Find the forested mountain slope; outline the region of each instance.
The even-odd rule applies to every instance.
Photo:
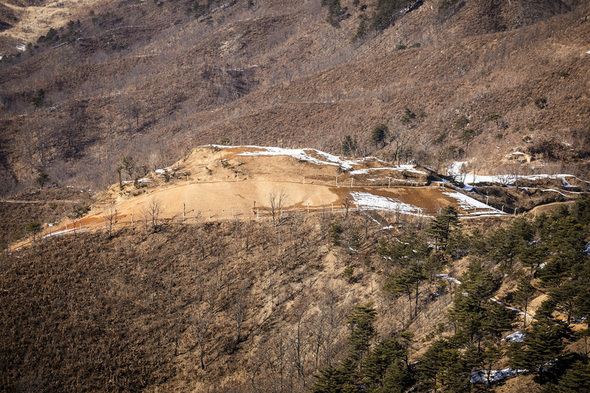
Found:
[[[156,222],[125,229],[51,237],[2,256],[0,386],[1,391],[124,391],[295,392],[384,391],[393,392],[442,390],[447,391],[570,391],[586,387],[588,371],[587,329],[588,303],[588,246],[589,200],[535,218],[458,220],[456,210],[450,206],[427,225],[406,215],[363,213],[286,214],[279,220],[242,220],[167,225]]]
[[[291,147],[312,147],[333,152],[361,155],[370,153],[392,160],[413,160],[442,171],[453,160],[469,160],[476,170],[499,170],[506,155],[520,149],[537,160],[512,171],[544,173],[566,172],[587,177],[589,103],[588,94],[589,11],[587,2],[570,0],[508,1],[322,1],[125,1],[84,3],[84,8],[67,7],[51,30],[41,31],[36,39],[5,42],[0,63],[1,147],[0,164],[3,194],[29,185],[41,173],[47,173],[52,181],[101,188],[116,180],[116,167],[127,154],[151,170],[170,164],[186,154],[185,148],[208,143],[252,144]],[[51,2],[16,2],[9,2],[0,16],[10,26],[1,34],[9,38],[20,37],[28,6],[59,7]],[[376,141],[370,136],[380,123],[388,126],[388,135]]]

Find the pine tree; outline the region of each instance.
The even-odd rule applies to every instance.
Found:
[[[427,229],[427,233],[433,237],[435,241],[436,249],[440,249],[445,250],[446,245],[452,230],[460,226],[457,209],[453,206],[448,206],[443,208],[440,214],[435,217]]]
[[[580,361],[578,361],[569,369],[563,379],[559,383],[555,391],[561,393],[579,393],[590,392],[590,364],[585,364]]]
[[[352,346],[352,352],[358,357],[360,362],[362,359],[362,355],[369,349],[371,340],[373,339],[376,333],[373,322],[376,317],[376,311],[371,303],[355,306],[352,315],[350,315],[347,321],[351,327],[351,333],[349,337],[349,342]]]
[[[369,390],[378,388],[383,385],[382,381],[385,377],[388,370],[393,364],[400,364],[404,367],[404,361],[407,352],[395,338],[390,338],[392,339],[385,340],[376,345],[374,350],[369,354],[367,356],[363,364],[361,376],[361,382],[365,385],[369,387]]]
[[[568,331],[564,324],[551,316],[554,305],[551,301],[545,301],[536,313],[537,320],[532,324],[532,328],[527,334],[522,343],[513,343],[509,348],[508,354],[510,359],[510,363],[513,368],[524,369],[536,372],[541,378],[546,366],[547,362],[553,361],[558,358],[565,347],[564,340],[568,335]]]
[[[389,127],[385,124],[380,124],[374,128],[371,134],[371,142],[375,144],[375,148],[378,148],[379,144],[383,144],[389,132]]]
[[[528,307],[529,303],[536,291],[536,289],[530,282],[530,280],[524,278],[520,280],[515,293],[515,298],[516,304],[523,308],[524,313],[523,320],[523,327],[526,327],[527,315]]]
[[[461,392],[469,390],[469,371],[468,364],[462,356],[460,351],[448,340],[441,339],[433,342],[425,354],[418,368],[421,387],[427,389],[436,389],[441,388],[445,391],[454,392]]]
[[[410,316],[412,316],[412,292],[415,291],[415,304],[413,316],[417,316],[417,307],[419,292],[419,288],[420,282],[426,278],[419,264],[414,262],[400,272],[395,273],[389,276],[384,286],[384,290],[394,294],[404,293],[408,296]]]
[[[568,326],[571,321],[571,319],[575,312],[576,308],[576,301],[579,291],[586,286],[575,281],[569,281],[558,287],[553,289],[549,295],[555,304],[557,310],[563,312],[566,316]]]

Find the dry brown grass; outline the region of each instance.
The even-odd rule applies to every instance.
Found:
[[[384,297],[380,289],[384,275],[392,266],[375,254],[376,240],[383,235],[369,220],[368,237],[364,235],[365,219],[361,216],[322,215],[309,217],[293,215],[276,227],[269,221],[211,223],[181,226],[165,226],[147,233],[142,229],[116,231],[110,239],[106,233],[80,234],[51,239],[0,257],[2,279],[1,358],[0,391],[28,391],[42,387],[46,391],[80,390],[101,391],[157,390],[226,392],[231,391],[276,392],[281,372],[285,391],[303,391],[312,381],[315,367],[338,361],[345,353],[347,329],[344,319],[354,304],[374,301],[379,314],[377,324],[380,334],[387,336],[408,326],[406,298]],[[431,329],[433,321],[439,321],[451,297],[429,303],[426,296],[434,290],[433,284],[422,285],[419,317],[415,321],[418,340]],[[342,221],[345,229],[342,246],[334,246],[326,235],[333,221]],[[205,370],[201,370],[198,320],[207,323],[203,352]],[[351,230],[360,234],[361,244],[356,252],[349,253],[347,239]],[[301,374],[296,370],[295,344],[302,344]],[[237,342],[236,317],[239,306],[244,311],[240,337]],[[348,282],[341,275],[347,265],[353,266],[355,272]],[[301,328],[300,341],[296,340],[297,325]]]

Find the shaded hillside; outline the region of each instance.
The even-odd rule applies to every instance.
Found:
[[[0,169],[4,193],[27,184],[42,170],[54,180],[101,187],[114,182],[117,164],[125,154],[153,170],[175,161],[186,154],[185,147],[215,142],[314,147],[338,153],[347,134],[357,141],[355,154],[375,153],[390,157],[397,135],[412,134],[412,143],[406,147],[406,158],[442,169],[450,159],[476,159],[479,168],[497,168],[500,160],[515,149],[530,150],[540,159],[533,166],[547,172],[558,170],[586,176],[589,143],[587,125],[590,121],[588,90],[588,4],[571,1],[470,1],[426,0],[398,13],[377,31],[369,28],[382,9],[370,1],[357,5],[342,0],[336,27],[325,21],[332,10],[317,0],[305,2],[230,2],[226,8],[214,1],[206,11],[195,2],[110,2],[44,34],[17,58],[6,51],[0,67],[3,148]],[[382,122],[391,129],[384,146],[371,143],[371,131]],[[362,20],[366,24],[365,34],[357,35]]]

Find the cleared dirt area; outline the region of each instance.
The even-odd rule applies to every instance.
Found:
[[[44,235],[76,230],[84,230],[135,225],[161,220],[186,221],[186,222],[264,218],[276,215],[298,212],[305,213],[326,212],[347,209],[378,210],[433,217],[445,206],[454,205],[462,216],[479,215],[502,215],[498,211],[454,190],[436,185],[426,185],[427,175],[422,169],[409,166],[396,167],[374,158],[351,160],[310,149],[287,149],[252,147],[207,147],[196,148],[184,159],[170,167],[158,170],[137,181],[114,185],[98,199],[87,216],[46,229]],[[370,185],[384,183],[375,181],[376,176],[392,185]],[[409,182],[415,186],[398,186],[396,181]]]

